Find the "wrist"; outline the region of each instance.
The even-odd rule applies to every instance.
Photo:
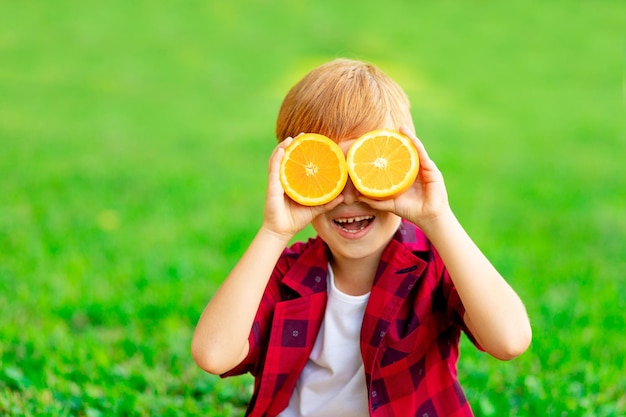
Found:
[[[414,223],[418,225],[418,226],[431,241],[436,240],[436,238],[451,227],[458,225],[458,220],[450,208],[440,214],[426,218],[419,219],[419,221]]]
[[[264,223],[261,227],[258,234],[267,238],[273,241],[286,247],[290,241],[295,235],[295,234],[278,231],[274,230],[273,228],[268,225]]]

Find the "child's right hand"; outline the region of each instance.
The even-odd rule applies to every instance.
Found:
[[[269,161],[269,169],[268,182],[264,214],[264,222],[263,227],[272,232],[290,239],[298,232],[308,225],[314,218],[321,214],[334,208],[343,201],[343,195],[339,196],[329,203],[321,206],[304,206],[295,202],[286,195],[279,178],[280,163],[284,155],[285,149],[294,139],[290,137],[281,142],[274,150]]]
[[[196,327],[192,343],[192,353],[195,361],[203,369],[213,374],[220,375],[232,369],[243,361],[249,353],[250,346],[248,340],[255,316],[262,299],[266,286],[283,251],[295,234],[306,226],[318,215],[333,208],[344,200],[342,196],[324,206],[308,207],[297,204],[284,193],[279,177],[280,163],[287,145],[293,141],[289,138],[276,147],[269,161],[269,173],[263,225],[250,244],[245,252],[206,306]],[[237,314],[232,314],[234,304],[237,305]]]

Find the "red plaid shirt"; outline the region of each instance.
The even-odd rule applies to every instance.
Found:
[[[409,222],[404,222],[383,253],[362,323],[360,345],[365,371],[371,417],[388,416],[471,416],[472,412],[457,379],[458,345],[461,329],[471,336],[463,321],[464,308],[457,292],[438,254],[420,230]],[[323,319],[327,298],[328,249],[321,239],[317,238],[304,243],[297,243],[285,251],[279,260],[270,279],[259,307],[249,338],[250,350],[246,359],[223,377],[249,372],[255,376],[254,393],[246,415],[264,417],[276,416],[287,406],[297,381],[310,355]]]

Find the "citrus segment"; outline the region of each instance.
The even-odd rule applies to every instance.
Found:
[[[327,137],[319,134],[306,133],[298,136],[286,149],[280,165],[280,180],[286,194],[297,203],[308,206],[322,205],[331,201],[341,193],[346,183],[348,175],[346,161],[342,150],[336,143]]]
[[[417,176],[419,168],[419,158],[416,148],[409,138],[402,134],[392,130],[383,129],[366,133],[354,142],[347,153],[347,164],[350,177],[355,187],[359,192],[367,197],[381,199],[392,197],[405,191],[413,184]]]

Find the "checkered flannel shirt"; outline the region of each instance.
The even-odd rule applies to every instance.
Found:
[[[423,234],[416,226],[404,221],[383,253],[362,323],[360,345],[366,377],[370,416],[413,416],[426,417],[471,416],[472,412],[457,379],[458,346],[461,329],[476,343],[463,321],[464,308],[457,292],[439,256]],[[263,295],[249,338],[250,348],[248,356],[235,368],[222,377],[250,372],[255,378],[254,392],[246,416],[275,417],[287,406],[297,381],[310,355],[323,319],[327,298],[328,248],[321,239],[317,238],[304,243],[297,243],[286,250],[278,262]]]

